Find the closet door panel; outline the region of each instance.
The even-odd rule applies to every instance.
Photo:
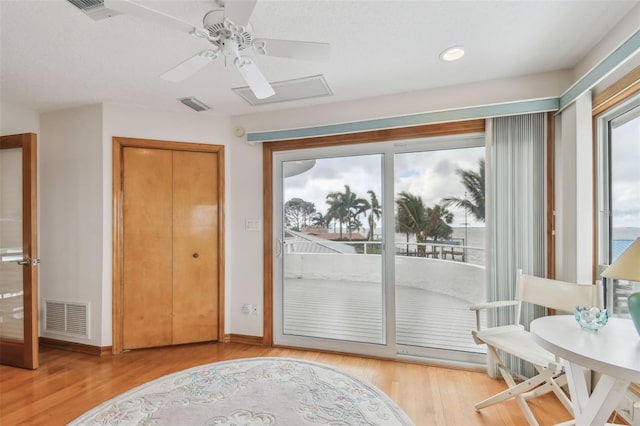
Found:
[[[217,154],[199,152],[173,151],[173,316],[173,344],[203,341],[218,340],[218,249],[218,209]]]
[[[172,166],[172,151],[126,147],[123,151],[123,329],[123,348],[128,349],[168,345],[172,343]]]

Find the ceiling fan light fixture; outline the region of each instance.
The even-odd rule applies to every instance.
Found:
[[[211,109],[210,108],[210,107],[205,104],[201,101],[194,97],[188,97],[184,98],[180,98],[178,99],[181,103],[194,110],[195,111],[200,112]]]
[[[455,61],[460,59],[464,56],[465,52],[463,46],[452,46],[440,53],[439,57],[442,61],[449,62]]]

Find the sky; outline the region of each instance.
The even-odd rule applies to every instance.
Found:
[[[640,107],[636,107],[636,118],[613,129],[611,146],[612,152],[612,204],[613,224],[614,228],[629,227],[640,227]]]
[[[453,149],[408,153],[395,155],[395,194],[404,191],[421,196],[427,207],[431,207],[441,202],[442,198],[452,196],[463,198],[465,189],[456,173],[457,168],[478,171],[478,160],[484,157],[484,147],[473,148]],[[369,199],[367,190],[373,190],[381,201],[382,154],[317,159],[315,166],[306,172],[285,179],[283,199],[300,198],[314,203],[318,212],[327,213],[326,195],[331,192],[344,192],[345,183],[360,197]],[[613,223],[615,228],[640,228],[640,115],[613,129],[612,148],[612,191]],[[464,209],[449,207],[454,214],[453,226],[460,227],[465,226]],[[471,226],[484,226],[468,214],[467,223]]]
[[[441,202],[442,198],[452,196],[463,198],[465,190],[456,171],[459,168],[477,171],[479,159],[484,158],[484,147],[456,149],[400,154],[395,154],[395,194],[404,191],[421,196],[426,206],[431,207]],[[352,192],[356,193],[358,197],[369,199],[368,190],[373,190],[382,203],[382,154],[317,159],[315,166],[306,172],[285,179],[284,190],[284,202],[294,197],[315,203],[316,210],[325,214],[327,209],[326,195],[331,192],[344,192],[344,184],[349,185]],[[449,208],[454,214],[453,226],[464,226],[464,209]],[[472,217],[468,216],[469,226],[484,226],[481,222],[474,221]]]

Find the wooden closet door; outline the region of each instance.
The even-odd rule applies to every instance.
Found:
[[[168,345],[172,343],[172,301],[173,297],[172,276],[172,151],[126,147],[123,150],[123,329],[123,348],[129,349]]]
[[[218,340],[218,269],[219,265],[218,240],[218,186],[217,153],[173,151],[173,344]]]

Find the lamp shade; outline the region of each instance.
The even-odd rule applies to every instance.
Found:
[[[601,276],[608,278],[631,281],[640,281],[640,238],[638,238],[609,266],[602,272]]]

